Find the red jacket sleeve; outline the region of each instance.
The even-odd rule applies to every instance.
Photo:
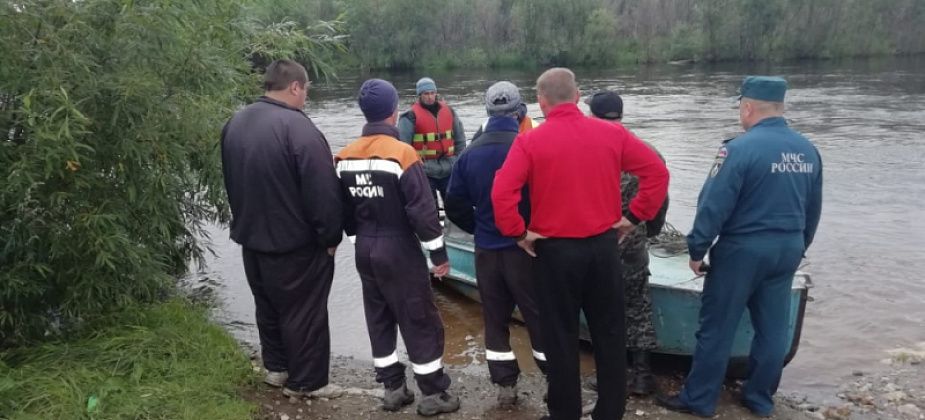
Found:
[[[501,234],[508,237],[518,237],[526,231],[525,222],[519,211],[518,207],[522,197],[522,189],[526,183],[530,172],[530,159],[524,147],[524,135],[518,135],[513,144],[502,166],[496,173],[492,187],[491,196],[496,226]]]
[[[639,178],[639,190],[634,199],[630,202],[628,219],[635,224],[653,219],[656,215],[664,202],[667,192],[669,180],[669,173],[663,160],[647,145],[628,131],[625,131],[621,169],[634,175]]]

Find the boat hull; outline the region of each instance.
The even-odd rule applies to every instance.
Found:
[[[686,255],[659,258],[653,255],[650,264],[650,290],[655,328],[658,346],[654,353],[682,356],[691,356],[696,346],[696,332],[699,326],[699,312],[701,307],[702,279],[691,278]],[[464,240],[447,239],[447,248],[451,264],[451,272],[444,284],[473,300],[480,301],[476,282],[473,246]],[[795,275],[790,297],[791,308],[788,320],[788,337],[791,344],[787,362],[794,357],[798,349],[809,288],[811,281],[807,274],[799,272]],[[731,355],[733,359],[746,360],[754,333],[747,310],[738,325]],[[581,316],[581,338],[587,340],[589,336],[585,319]]]

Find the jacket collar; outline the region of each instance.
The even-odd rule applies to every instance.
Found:
[[[547,120],[559,118],[572,118],[576,116],[584,116],[584,115],[575,103],[563,103],[555,106],[546,116]]]
[[[304,114],[304,112],[300,109],[295,108],[285,103],[269,97],[267,96],[260,96],[257,100],[257,102],[263,102],[274,105],[282,107],[290,110],[297,111]]]
[[[779,116],[777,117],[770,117],[763,119],[751,127],[750,130],[757,127],[761,127],[768,126],[766,127],[775,126],[787,126],[786,118]]]
[[[512,117],[502,116],[490,116],[483,132],[503,131],[518,132],[519,130],[519,125],[516,119]]]
[[[379,121],[375,122],[372,122],[365,124],[362,130],[362,136],[386,135],[395,138],[399,138],[399,132],[396,126],[389,124],[384,121]]]

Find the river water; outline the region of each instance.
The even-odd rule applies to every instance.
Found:
[[[617,89],[625,102],[625,126],[656,146],[665,157],[672,175],[668,221],[686,233],[693,219],[697,194],[721,140],[739,133],[736,90],[745,74],[785,75],[789,82],[787,119],[817,145],[823,157],[825,178],[823,218],[805,270],[811,273],[816,286],[811,292],[799,353],[785,372],[782,389],[829,397],[837,383],[856,370],[875,371],[886,350],[925,341],[925,141],[925,57],[901,59],[766,65],[666,66],[631,69],[575,69],[583,94],[601,88]],[[353,264],[353,249],[346,243],[338,249],[334,284],[329,303],[333,353],[363,360],[371,359],[361,301],[360,283]],[[221,317],[239,338],[256,344],[252,298],[245,282],[238,246],[227,239],[227,230],[213,227],[214,254],[198,275],[217,284],[223,303]],[[470,136],[486,118],[482,100],[485,89],[496,80],[511,80],[521,88],[533,117],[541,116],[532,87],[540,71],[462,70],[427,73],[436,79],[440,93],[456,109]],[[358,136],[364,120],[355,103],[355,93],[365,76],[342,74],[337,82],[312,86],[307,112],[325,134],[335,152]],[[439,286],[435,291],[447,331],[447,362],[472,371],[488,374],[481,360],[481,320],[478,306]],[[414,81],[425,74],[382,74],[372,76],[390,79],[401,92],[403,109],[414,100]],[[515,326],[514,338],[521,361],[530,359],[523,326]]]

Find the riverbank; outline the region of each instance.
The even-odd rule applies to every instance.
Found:
[[[344,395],[334,399],[306,399],[286,398],[276,389],[261,385],[245,393],[245,398],[258,404],[260,412],[257,418],[261,420],[358,419],[386,420],[416,418],[414,403],[394,414],[380,410],[382,390],[374,381],[372,368],[366,364],[349,358],[335,358],[332,364],[331,382],[344,388]],[[437,418],[460,420],[480,419],[493,420],[534,420],[547,413],[541,398],[545,391],[544,379],[537,374],[524,374],[519,381],[519,405],[514,409],[500,409],[495,402],[495,389],[488,379],[487,368],[482,376],[465,373],[450,367],[448,371],[453,380],[450,391],[461,398],[461,409],[455,413],[443,415]],[[632,398],[628,401],[625,419],[685,420],[693,417],[668,411],[656,405],[653,398]],[[716,420],[736,420],[754,418],[748,411],[736,403],[735,395],[737,388],[731,387],[723,392]],[[810,413],[788,400],[781,399],[773,419],[790,420],[800,420],[811,419]],[[661,389],[678,390],[681,378],[677,375],[663,376],[658,377]],[[597,394],[583,387],[583,399],[587,412],[592,408]],[[417,391],[416,386],[409,385],[410,389]],[[409,373],[409,384],[413,383]]]
[[[784,393],[778,395],[776,411],[772,419],[791,420],[865,420],[869,419],[900,420],[925,419],[925,367],[921,361],[925,351],[924,347],[897,351],[881,372],[857,372],[842,383],[838,396],[843,402],[831,404],[816,404],[802,396]],[[417,418],[413,404],[394,414],[380,410],[381,387],[374,381],[372,368],[365,363],[350,358],[334,357],[331,369],[331,383],[344,387],[344,396],[332,399],[301,399],[284,397],[278,390],[261,384],[246,391],[243,397],[259,406],[258,420],[361,419],[383,420]],[[545,389],[542,378],[536,374],[522,375],[519,385],[520,402],[516,409],[499,409],[495,403],[495,390],[488,380],[487,369],[482,376],[455,368],[449,368],[448,372],[454,380],[450,390],[462,400],[460,411],[437,418],[451,420],[485,419],[490,420],[534,420],[546,413],[541,399]],[[668,411],[656,405],[653,398],[629,398],[625,419],[685,420],[693,417]],[[720,420],[758,419],[736,402],[740,383],[728,383],[723,391],[715,419]],[[659,386],[664,391],[677,392],[683,378],[681,373],[658,376]],[[592,406],[597,394],[583,388],[583,398],[587,412]],[[260,370],[256,359],[253,363],[255,371]],[[416,391],[416,387],[410,384],[409,389]]]
[[[31,419],[120,419],[133,418],[183,420],[218,419],[252,419],[257,406],[241,397],[241,389],[253,389],[258,381],[249,364],[247,353],[222,327],[212,322],[208,308],[179,300],[174,300],[162,304],[133,308],[95,324],[85,326],[83,336],[71,341],[47,343],[30,347],[9,350],[0,355],[0,419],[20,420]]]
[[[816,407],[805,401],[796,406],[810,411],[814,418],[844,420],[867,419],[925,419],[925,342],[912,347],[894,349],[887,352],[887,357],[881,360],[881,368],[867,371],[857,370],[840,382],[839,391],[836,396],[840,402],[821,407]]]
[[[415,419],[414,404],[397,413],[380,411],[381,387],[376,383],[369,363],[347,357],[333,357],[330,382],[345,388],[345,395],[335,399],[291,399],[258,381],[262,371],[253,351],[235,341],[227,331],[213,322],[206,307],[178,300],[144,307],[111,318],[99,328],[89,325],[83,338],[8,351],[0,355],[0,419],[110,419],[133,418],[170,419],[278,419],[282,420],[335,419]],[[819,404],[796,395],[781,393],[774,419],[791,420],[822,419],[853,420],[870,419],[925,420],[925,342],[919,346],[889,352],[878,370],[858,371],[840,381],[840,391],[832,404]],[[520,405],[514,410],[496,408],[494,387],[489,383],[486,366],[475,363],[469,366],[446,367],[454,382],[450,390],[462,399],[461,411],[437,418],[462,420],[477,419],[520,420],[535,419],[546,412],[542,399],[546,386],[536,373],[524,374],[520,382]],[[653,399],[629,399],[626,418],[680,420],[690,417],[673,413],[655,405]],[[739,384],[729,382],[722,395],[716,420],[734,420],[754,418],[735,401]],[[679,388],[683,373],[677,371],[659,375],[660,389],[673,392]],[[586,388],[583,392],[584,403],[590,408],[597,395]]]

